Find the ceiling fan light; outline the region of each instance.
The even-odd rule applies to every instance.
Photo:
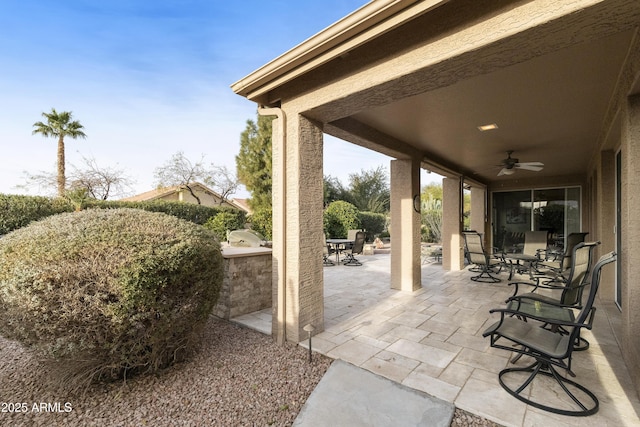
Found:
[[[504,169],[503,172],[504,175],[511,175],[515,173],[515,170],[511,169]]]

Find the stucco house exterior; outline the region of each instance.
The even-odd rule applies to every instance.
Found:
[[[640,390],[640,283],[640,195],[640,2],[636,0],[447,0],[374,0],[232,85],[233,91],[260,105],[260,114],[273,116],[273,246],[275,306],[273,333],[279,340],[301,341],[304,326],[311,323],[318,332],[324,328],[322,255],[323,135],[328,134],[390,156],[392,237],[391,288],[412,292],[421,287],[419,215],[412,200],[420,193],[419,170],[423,168],[444,175],[443,268],[455,270],[463,268],[461,200],[463,189],[471,189],[471,228],[483,232],[489,246],[499,244],[506,233],[548,228],[559,241],[572,231],[589,231],[588,239],[601,241],[596,256],[616,249],[619,255],[616,267],[603,273],[599,308],[610,316],[636,390]],[[541,171],[518,170],[498,176],[500,163],[512,149],[514,159],[545,164]],[[549,224],[542,214],[553,206],[562,219]]]
[[[198,204],[198,200],[194,197],[189,189],[183,185],[175,185],[177,186],[162,187],[133,196],[121,199],[123,201],[151,201],[155,200],[170,201],[175,201]],[[196,182],[188,184],[193,192],[200,200],[200,205],[212,207],[227,207],[241,210],[250,213],[245,203],[237,203],[232,200],[223,200],[219,194],[202,183]]]

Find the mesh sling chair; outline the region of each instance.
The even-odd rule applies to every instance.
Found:
[[[592,415],[598,411],[599,402],[596,396],[584,386],[560,375],[556,368],[570,369],[566,361],[570,361],[575,343],[582,328],[591,329],[596,309],[593,305],[599,285],[601,270],[603,266],[616,260],[616,253],[610,252],[600,258],[594,267],[591,276],[588,298],[573,321],[551,320],[508,308],[502,309],[494,309],[489,312],[500,314],[500,319],[486,330],[482,335],[491,339],[491,347],[518,353],[532,357],[535,361],[528,366],[503,369],[498,376],[500,385],[511,395],[519,400],[537,408],[562,415],[579,416]],[[534,392],[528,398],[524,393],[539,374],[554,379],[570,400],[562,399],[552,391],[549,384],[544,385],[546,397],[554,403],[534,401]],[[521,319],[527,319],[561,326],[569,333],[560,334],[541,327],[537,322],[528,322]],[[517,387],[508,385],[507,380],[513,384],[513,376],[519,377],[518,373],[526,374],[523,382]]]
[[[323,233],[323,266],[334,266],[335,264],[334,262],[330,260],[330,257],[334,251],[331,245],[326,242],[326,234]]]
[[[510,265],[510,271],[509,280],[512,279],[514,272],[521,273],[528,272],[531,277],[536,270],[537,264],[541,259],[541,253],[546,252],[547,244],[548,231],[526,231],[525,236],[523,250],[521,254],[507,254],[506,259]]]
[[[479,275],[471,277],[471,280],[480,282],[495,283],[499,282],[502,280],[492,274],[497,267],[499,272],[503,263],[500,259],[495,258],[485,252],[481,236],[479,233],[467,231],[468,232],[463,232],[465,243],[465,249],[469,262],[475,265],[472,271],[480,272]]]
[[[575,321],[573,309],[580,309],[582,306],[583,292],[589,284],[589,275],[593,251],[600,242],[593,242],[589,243],[580,243],[574,247],[569,270],[567,281],[563,283],[553,281],[540,284],[540,278],[536,283],[524,282],[513,282],[508,284],[516,287],[513,296],[506,300],[507,308],[535,316],[553,320],[570,321]],[[577,334],[574,351],[588,350],[589,342]],[[543,325],[554,332],[567,333],[565,329],[552,323]],[[534,287],[530,292],[519,293],[519,288],[525,285]],[[541,290],[547,294],[537,292]],[[513,359],[514,363],[519,357]],[[568,372],[573,375],[569,368]]]
[[[363,252],[366,235],[364,231],[358,231],[355,236],[354,244],[349,249],[345,249],[342,253],[346,256],[343,261],[343,265],[348,266],[359,266],[363,264],[357,260],[354,255],[360,254]]]
[[[566,276],[571,265],[571,259],[575,246],[584,242],[588,232],[576,232],[568,234],[567,238],[567,242],[566,246],[561,254],[556,254],[552,255],[548,253],[544,260],[538,263],[537,268],[539,272],[552,275],[552,281],[566,281],[567,277]]]

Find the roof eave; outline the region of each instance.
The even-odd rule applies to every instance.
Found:
[[[235,93],[257,102],[264,103],[267,92],[323,64],[344,54],[353,49],[417,16],[440,6],[450,0],[378,0],[372,1],[313,36],[231,85],[232,89]]]

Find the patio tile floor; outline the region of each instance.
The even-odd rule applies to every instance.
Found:
[[[589,350],[573,354],[573,365],[577,381],[593,391],[600,400],[600,412],[587,418],[556,415],[529,406],[508,395],[498,383],[497,373],[508,365],[510,356],[507,352],[489,347],[489,338],[482,338],[482,333],[493,321],[488,309],[501,306],[513,290],[507,285],[506,274],[501,275],[503,281],[497,284],[477,283],[468,279],[473,274],[465,270],[453,272],[443,270],[441,264],[427,264],[422,267],[422,289],[409,294],[389,289],[390,256],[386,254],[359,257],[364,266],[353,268],[338,266],[324,268],[325,330],[312,338],[313,351],[341,359],[402,384],[425,392],[453,403],[460,408],[506,426],[533,426],[538,425],[571,426],[589,424],[607,426],[640,426],[640,401],[632,385],[605,310],[598,310],[594,330],[583,334],[592,343]],[[271,309],[231,319],[267,333],[271,330]],[[533,387],[532,393],[553,398],[554,394],[544,387]],[[302,341],[301,345],[307,347],[309,341]]]

